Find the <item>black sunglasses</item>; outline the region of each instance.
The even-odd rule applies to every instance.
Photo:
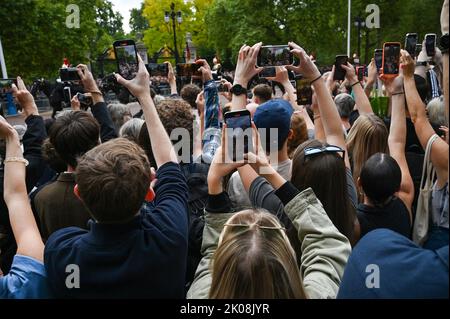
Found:
[[[324,147],[310,147],[305,149],[304,152],[305,159],[312,156],[324,153],[342,153],[342,159],[346,158],[345,157],[345,150],[337,146],[331,145]]]

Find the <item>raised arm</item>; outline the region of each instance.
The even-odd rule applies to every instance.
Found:
[[[4,199],[9,211],[10,221],[17,244],[17,254],[28,256],[43,262],[43,254],[44,246],[30,206],[25,183],[25,165],[26,161],[23,157],[17,132],[4,118],[0,116],[0,138],[6,139],[6,157],[4,161],[5,172],[4,173]]]
[[[399,76],[393,80],[387,81],[384,83],[392,101],[392,110],[390,131],[388,141],[391,156],[395,159],[400,167],[402,176],[400,188],[398,195],[406,205],[410,214],[411,221],[412,223],[412,205],[414,198],[414,187],[407,162],[405,154],[406,136],[407,132],[406,125],[406,115],[405,108],[406,104],[403,83],[403,76]]]
[[[378,73],[375,62],[374,57],[373,59],[372,57],[371,62],[368,67],[368,76],[366,84],[364,88],[365,93],[368,98],[369,98],[371,93],[374,86],[377,82],[378,77]]]
[[[369,100],[356,74],[353,66],[349,62],[347,65],[343,65],[342,68],[346,70],[346,78],[349,83],[352,87],[352,90],[355,98],[355,102],[360,115],[373,113],[373,111]]]
[[[327,143],[340,147],[344,150],[346,149],[344,134],[339,114],[331,95],[317,67],[303,49],[294,43],[290,43],[290,46],[295,49],[292,51],[300,60],[300,67],[290,66],[290,69],[302,74],[306,78],[311,81],[313,87],[316,95],[320,113],[321,120],[323,125]],[[345,161],[346,167],[350,168],[350,164],[347,153],[345,151]]]
[[[160,119],[150,94],[149,86],[150,86],[149,74],[142,59],[138,55],[139,61],[139,70],[136,76],[133,80],[126,80],[116,73],[117,81],[128,89],[133,95],[137,97],[144,112],[144,115],[150,138],[153,153],[157,166],[160,167],[169,162],[178,163],[178,160],[171,141]]]
[[[171,96],[178,96],[178,93],[176,79],[174,71],[171,63],[169,62],[165,62],[168,66],[168,71],[169,69],[168,76],[168,81],[170,86],[171,92]]]
[[[420,97],[416,87],[414,77],[415,63],[407,51],[401,50],[401,61],[404,78],[404,86],[407,104],[410,115],[415,128],[416,133],[423,148],[425,149],[429,140],[435,133],[427,117],[425,106]],[[433,144],[431,151],[431,160],[436,170],[438,181],[438,186],[442,188],[448,180],[448,159],[449,145],[441,139],[437,139]]]

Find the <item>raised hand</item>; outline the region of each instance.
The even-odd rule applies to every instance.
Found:
[[[23,81],[20,77],[17,77],[17,83],[18,87],[13,84],[12,92],[18,103],[21,106],[23,114],[27,117],[31,115],[39,115],[38,109],[36,105],[33,97],[29,91],[27,89]]]
[[[258,54],[262,44],[261,42],[256,44],[251,47],[244,45],[240,49],[236,68],[235,75],[234,84],[239,84],[246,88],[251,79],[256,75],[260,73],[264,69],[256,67]]]
[[[299,66],[286,66],[287,69],[303,75],[303,77],[311,81],[315,80],[321,76],[320,72],[317,67],[313,62],[310,57],[305,51],[305,50],[295,43],[293,42],[289,42],[289,46],[292,48],[291,52],[298,58],[301,60]]]
[[[139,65],[139,69],[137,73],[135,78],[131,80],[126,80],[120,74],[115,74],[118,83],[122,85],[130,91],[134,96],[140,100],[147,97],[150,97],[150,77],[148,72],[143,61],[138,54]]]

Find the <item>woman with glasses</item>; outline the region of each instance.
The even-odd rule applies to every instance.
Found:
[[[275,194],[285,205],[285,212],[297,229],[302,251],[294,251],[283,227],[275,216],[261,209],[251,209],[233,213],[230,200],[222,185],[223,177],[244,164],[234,163],[226,159],[225,146],[218,150],[209,171],[208,178],[209,197],[206,210],[202,247],[203,258],[197,269],[194,281],[187,295],[188,298],[246,299],[251,298],[263,299],[322,298],[336,298],[345,265],[351,250],[348,240],[334,226],[325,213],[322,206],[310,188],[300,193],[293,185],[278,174],[269,163],[261,147],[258,151],[259,157],[249,160],[256,170],[264,169],[268,180],[276,190]],[[297,254],[302,254],[302,262],[299,269],[296,259]],[[225,145],[226,134],[222,134],[222,145]],[[253,133],[259,138],[256,128]]]

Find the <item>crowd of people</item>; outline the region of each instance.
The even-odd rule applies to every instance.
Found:
[[[177,87],[176,75],[170,63],[167,80],[171,96],[163,97],[150,90],[151,80],[143,61],[139,57],[139,71],[134,79],[127,80],[116,74],[117,81],[139,101],[128,105],[117,103],[107,105],[94,77],[86,65],[77,66],[83,89],[93,101],[89,111],[82,110],[77,95],[72,100],[72,109],[61,112],[53,119],[44,120],[22,79],[18,78],[12,92],[22,109],[27,128],[22,138],[4,118],[0,117],[1,200],[0,213],[0,298],[195,298],[242,299],[448,298],[449,245],[448,122],[448,47],[429,58],[425,49],[414,59],[407,51],[401,50],[399,76],[386,78],[380,73],[373,58],[363,80],[359,79],[353,64],[344,65],[345,81],[335,81],[336,66],[323,74],[304,49],[293,41],[288,44],[299,65],[276,66],[276,76],[251,88],[251,100],[247,88],[263,69],[256,62],[262,43],[241,46],[232,80],[221,82],[228,90],[220,93],[208,61],[200,59],[203,87],[193,84]],[[227,145],[225,113],[245,109],[251,113],[252,147],[242,161],[232,161]],[[310,83],[313,93],[311,105],[298,105],[296,90],[288,73],[300,74]],[[373,110],[370,98],[375,90],[390,98],[388,118],[380,118]],[[442,34],[448,34],[448,4],[445,0],[441,20]],[[282,90],[276,90],[269,84],[273,81]]]

